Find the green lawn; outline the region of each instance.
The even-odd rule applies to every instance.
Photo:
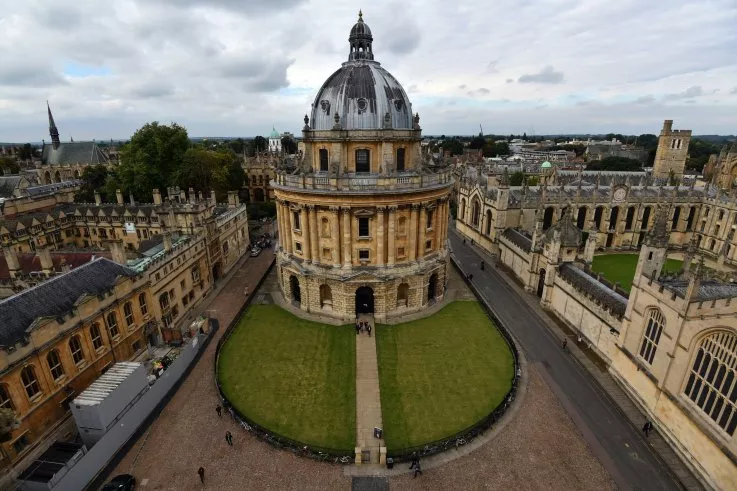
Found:
[[[248,308],[228,341],[222,348],[218,376],[227,398],[245,415],[260,425],[285,436],[311,445],[352,451],[355,446],[356,423],[355,396],[355,332],[351,326],[336,327],[303,320],[274,305],[253,305]]]
[[[636,268],[639,256],[638,254],[610,254],[606,255],[598,255],[594,257],[592,267],[593,271],[602,273],[605,278],[613,283],[618,282],[624,290],[630,291]],[[682,261],[674,259],[667,259],[664,270],[670,272],[676,272],[680,270],[682,266]]]
[[[453,302],[431,317],[393,326],[381,325],[376,328],[384,435],[388,449],[399,450],[450,436],[480,420],[491,412],[503,399],[510,387],[514,373],[512,354],[502,337],[477,302]]]

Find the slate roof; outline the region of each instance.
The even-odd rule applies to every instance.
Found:
[[[9,176],[0,176],[0,198],[10,198],[14,196],[14,193],[21,183],[23,179],[21,175],[11,175]]]
[[[563,263],[558,268],[560,276],[575,287],[576,289],[603,306],[614,315],[621,319],[625,312],[628,300],[581,269],[570,263]]]
[[[520,231],[516,229],[509,228],[504,230],[503,235],[514,244],[524,250],[528,252],[531,250],[532,244],[532,239],[525,235]]]
[[[89,164],[107,164],[109,160],[100,149],[95,142],[63,142],[55,149],[51,143],[43,144],[42,157],[42,163],[46,165]]]
[[[112,288],[119,276],[134,277],[137,273],[104,257],[95,260],[6,299],[0,301],[0,346],[12,346],[25,337],[27,329],[39,318],[62,316],[69,312],[83,295],[98,295]]]
[[[92,252],[88,251],[80,252],[75,251],[73,252],[51,252],[51,256],[55,272],[62,272],[62,266],[67,266],[71,269],[73,269],[87,263],[98,257],[105,257],[110,258],[112,254],[108,251],[96,251]],[[25,274],[42,271],[40,259],[35,253],[18,253],[17,255],[21,273]],[[0,258],[0,280],[6,280],[10,279],[10,275],[6,259],[3,254]]]
[[[692,301],[707,301],[737,297],[737,284],[723,282],[716,280],[702,280],[697,293],[692,299]],[[688,288],[689,282],[682,280],[662,280],[661,278],[660,282],[666,289],[674,293],[681,298],[685,298],[686,292]]]

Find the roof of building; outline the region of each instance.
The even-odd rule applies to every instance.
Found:
[[[66,442],[62,442],[56,441],[42,454],[27,467],[17,478],[20,481],[47,483],[52,480],[55,474],[65,468],[70,461],[83,449],[84,443]]]
[[[272,127],[272,131],[270,135],[270,138],[273,139],[279,139],[280,137],[280,136],[279,132],[276,131],[274,127]]]
[[[140,370],[143,365],[139,362],[118,362],[96,380],[74,399],[73,404],[80,406],[91,406],[98,405],[102,402],[122,384],[127,379],[137,370]]]
[[[106,258],[98,258],[67,273],[60,275],[11,297],[0,301],[0,346],[11,346],[25,338],[27,329],[39,318],[57,317],[68,313],[83,295],[98,295],[112,288],[119,277],[134,277],[138,273]]]
[[[547,242],[555,240],[557,233],[562,247],[579,247],[582,239],[582,233],[573,222],[571,214],[571,207],[569,206],[565,208],[565,209],[562,219],[557,222],[546,231],[544,240]]]
[[[580,268],[576,267],[573,263],[563,263],[558,268],[561,277],[573,285],[578,290],[582,292],[604,306],[616,316],[621,318],[625,313],[628,299],[616,292],[599,281]]]
[[[546,161],[541,164],[541,168],[551,168],[552,166],[552,164],[548,161]]]
[[[707,301],[737,297],[737,284],[724,282],[718,280],[706,279],[701,281],[697,293],[692,297],[691,301]],[[675,280],[661,279],[659,282],[668,290],[674,293],[681,298],[685,298],[687,290],[689,285],[689,281],[681,280]]]
[[[339,117],[339,125],[343,130],[364,129],[381,129],[387,127],[398,129],[413,129],[414,125],[411,105],[408,97],[400,83],[374,59],[371,47],[372,38],[370,30],[360,16],[358,22],[353,26],[349,40],[350,48],[349,60],[328,78],[318,92],[313,105],[311,120],[311,128],[317,130],[331,130],[336,124],[335,116]]]
[[[503,233],[503,236],[509,240],[514,244],[519,247],[525,251],[529,252],[532,247],[532,239],[523,233],[519,230],[511,228],[506,228]]]
[[[23,180],[23,177],[19,175],[10,175],[6,176],[0,176],[0,198],[8,198],[13,197],[16,190],[20,185]]]
[[[97,145],[96,142],[61,142],[57,148],[48,143],[43,145],[42,156],[42,163],[46,165],[90,164],[106,164],[109,160]]]
[[[51,256],[55,272],[62,272],[64,266],[73,269],[89,262],[99,257],[111,258],[110,251],[74,251],[64,252],[52,251]],[[42,271],[40,259],[35,253],[17,253],[17,256],[21,272],[25,274]],[[6,259],[3,254],[0,258],[0,280],[5,280],[10,279],[10,275]]]

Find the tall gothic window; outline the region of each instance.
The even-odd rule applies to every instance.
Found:
[[[90,329],[90,334],[92,341],[94,350],[98,350],[103,346],[103,342],[100,329],[98,324],[94,323]]]
[[[70,350],[74,363],[77,365],[84,361],[84,354],[79,335],[75,335],[70,338],[69,345]]]
[[[119,334],[117,319],[115,312],[110,312],[107,316],[108,329],[110,334],[110,338],[116,338]]]
[[[647,323],[640,350],[640,355],[648,364],[652,364],[662,332],[664,325],[664,318],[659,309],[650,309]]]
[[[134,317],[133,313],[132,304],[131,302],[126,302],[124,305],[124,313],[126,324],[126,326],[130,327],[134,322]]]
[[[472,223],[474,227],[479,227],[480,223],[481,209],[481,205],[478,199],[474,198],[472,202]]]
[[[490,236],[492,224],[492,214],[490,210],[487,210],[486,214],[485,225],[485,235]]]
[[[702,411],[731,436],[737,427],[737,383],[735,383],[735,372],[737,368],[737,335],[731,332],[720,331],[709,335],[702,339],[697,350],[684,392]]]
[[[57,350],[53,350],[48,353],[47,357],[47,361],[51,375],[54,380],[58,380],[60,378],[64,375],[64,370]]]
[[[356,173],[370,173],[370,154],[368,149],[359,149],[355,151],[356,165]]]
[[[27,366],[22,369],[21,374],[21,380],[26,392],[29,399],[32,399],[36,394],[40,393],[40,388],[33,366]]]

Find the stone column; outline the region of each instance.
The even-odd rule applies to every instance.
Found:
[[[321,262],[319,247],[318,232],[317,212],[318,208],[314,205],[308,205],[308,209],[310,210],[310,222],[309,226],[310,230],[311,259],[312,259],[313,263],[317,263]]]
[[[376,264],[378,266],[383,266],[385,261],[384,256],[384,244],[385,240],[384,227],[384,219],[386,207],[384,206],[378,206],[377,209],[377,245],[376,249],[377,253]]]
[[[420,209],[419,225],[418,230],[417,258],[420,259],[424,257],[426,251],[425,247],[427,224],[427,203],[423,203]]]
[[[333,213],[333,218],[331,221],[331,232],[333,248],[332,249],[332,261],[334,267],[340,267],[340,245],[341,241],[339,229],[339,222],[340,218],[339,211],[339,207],[335,206],[331,206],[329,209],[332,215]]]
[[[301,218],[300,216],[301,225],[303,257],[306,262],[311,262],[311,250],[310,229],[311,215],[310,211],[311,206],[306,206],[300,212]]]
[[[349,270],[352,266],[352,224],[351,211],[349,207],[342,207],[343,223],[343,266]]]
[[[287,240],[288,252],[293,255],[294,252],[293,237],[294,221],[293,212],[289,206],[285,206],[287,214],[287,232],[286,236]]]
[[[388,207],[389,212],[388,217],[388,256],[387,265],[391,266],[395,264],[396,245],[395,244],[395,228],[397,205]]]
[[[409,261],[413,261],[416,259],[417,243],[417,229],[418,231],[417,223],[417,219],[419,204],[412,204],[411,207],[410,217],[409,236],[409,253],[408,257]]]

